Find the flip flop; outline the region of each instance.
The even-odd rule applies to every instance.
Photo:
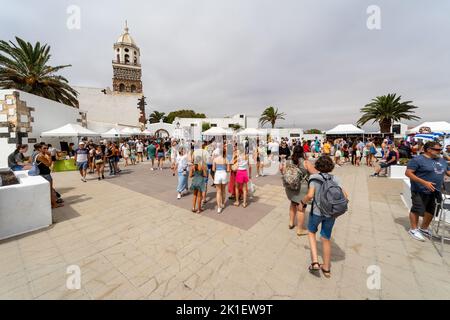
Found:
[[[327,270],[323,268],[323,264],[320,264],[320,268],[322,272],[326,278],[330,278],[331,276],[331,271],[329,270]]]
[[[312,262],[308,268],[309,272],[312,274],[317,277],[320,277],[320,273],[321,267],[320,267],[321,265],[317,262]],[[316,265],[318,266],[317,268],[315,267]]]

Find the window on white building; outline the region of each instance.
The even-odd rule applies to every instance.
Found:
[[[217,127],[217,124],[210,124],[211,127]]]

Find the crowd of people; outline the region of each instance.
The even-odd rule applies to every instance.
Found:
[[[176,196],[178,200],[192,192],[192,212],[199,214],[204,210],[208,186],[215,188],[217,213],[221,214],[225,208],[228,198],[234,200],[233,205],[246,208],[255,186],[252,182],[252,165],[256,168],[255,178],[265,175],[266,163],[278,162],[278,171],[281,175],[287,198],[290,202],[289,215],[289,229],[295,229],[298,236],[308,235],[311,251],[310,272],[316,275],[321,271],[326,277],[330,277],[331,235],[337,217],[327,213],[324,185],[332,184],[334,189],[340,189],[344,200],[348,202],[348,195],[341,186],[338,178],[331,174],[335,167],[346,165],[375,167],[373,176],[380,176],[381,172],[401,159],[408,159],[406,174],[411,180],[412,207],[410,214],[411,228],[408,233],[415,239],[425,241],[424,236],[430,236],[429,225],[436,211],[436,201],[440,196],[445,174],[449,175],[450,145],[443,151],[439,142],[433,141],[424,144],[402,140],[395,142],[390,139],[343,139],[308,140],[270,139],[266,142],[255,139],[217,141],[213,139],[201,142],[187,141],[171,138],[156,138],[142,139],[135,137],[115,142],[106,140],[95,143],[86,139],[79,142],[78,149],[69,144],[69,156],[73,157],[84,183],[88,173],[95,174],[98,180],[105,179],[105,166],[109,167],[109,176],[120,175],[119,161],[123,168],[145,162],[149,162],[150,171],[169,169],[172,175],[177,177]],[[27,161],[28,145],[18,145],[15,151],[8,156],[8,164],[12,170],[30,170],[30,175],[38,174],[50,182],[52,209],[64,205],[61,196],[54,188],[51,173],[58,150],[44,143],[38,143]],[[319,225],[322,245],[323,264],[319,264],[316,238]],[[307,226],[305,227],[306,207],[311,204]],[[422,221],[419,228],[419,216]]]

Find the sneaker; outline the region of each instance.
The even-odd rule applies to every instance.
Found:
[[[419,231],[424,235],[430,238],[431,238],[431,233],[429,229],[425,229],[419,228]]]
[[[217,210],[217,212],[219,215],[222,211],[222,209],[220,206]]]
[[[152,166],[151,171],[154,171],[154,168]]]
[[[181,193],[178,193],[177,198],[177,199],[181,199]]]
[[[100,179],[102,178],[98,177],[98,181],[102,180]]]
[[[415,239],[421,241],[425,241],[425,239],[422,234],[419,230],[420,229],[411,229],[407,232]]]

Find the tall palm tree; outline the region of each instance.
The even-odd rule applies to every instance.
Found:
[[[267,123],[271,123],[273,129],[277,120],[284,120],[285,118],[284,119],[285,114],[284,113],[280,113],[278,112],[278,108],[276,109],[272,106],[268,106],[263,112],[260,117],[259,121],[262,126]]]
[[[159,120],[163,120],[164,121],[166,117],[164,112],[153,111],[150,115],[149,119],[150,123],[157,123],[161,121]]]
[[[17,44],[0,40],[0,88],[5,89],[17,89],[75,107],[78,107],[77,92],[68,84],[68,80],[62,76],[56,74],[58,71],[72,65],[63,65],[52,67],[47,64],[51,56],[49,53],[51,46],[45,45],[41,46],[39,41],[34,46],[30,43],[16,37]]]
[[[402,119],[409,120],[417,120],[421,118],[413,114],[417,106],[411,105],[412,101],[408,101],[400,102],[401,96],[396,97],[396,94],[387,94],[389,95],[379,96],[374,99],[373,98],[371,103],[365,105],[361,110],[363,114],[357,123],[360,127],[373,119],[373,123],[378,122],[379,124],[381,133],[390,133],[392,124],[395,121],[401,121]]]

